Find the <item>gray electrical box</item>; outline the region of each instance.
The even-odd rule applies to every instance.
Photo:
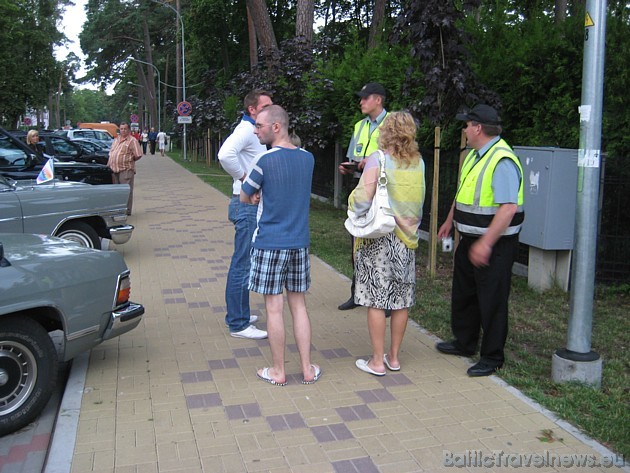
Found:
[[[519,238],[522,243],[545,250],[570,250],[574,247],[576,203],[577,197],[578,151],[570,149],[534,147],[514,147],[514,151],[520,159],[524,174],[524,200],[525,220]]]

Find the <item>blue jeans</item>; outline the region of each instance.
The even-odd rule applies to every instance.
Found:
[[[250,253],[252,236],[257,226],[256,217],[258,206],[239,202],[239,196],[233,196],[229,204],[228,219],[235,225],[234,251],[232,257],[225,291],[227,311],[225,321],[229,328],[230,332],[237,332],[245,329],[249,326],[250,310],[248,286],[251,266]]]

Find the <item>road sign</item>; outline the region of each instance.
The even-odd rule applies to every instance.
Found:
[[[192,117],[188,116],[179,116],[178,119],[178,124],[192,124]]]
[[[139,118],[137,114],[132,114],[130,117],[130,121],[133,123],[137,123],[139,122]]]
[[[192,106],[189,102],[185,101],[183,101],[178,104],[177,109],[179,115],[182,116],[188,116],[191,114],[192,110]]]

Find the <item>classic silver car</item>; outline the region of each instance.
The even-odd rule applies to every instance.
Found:
[[[122,244],[130,240],[134,226],[126,223],[127,218],[126,209],[130,190],[128,185],[117,185],[113,184],[96,186],[79,182],[55,180],[39,185],[34,181],[16,181],[0,176],[0,232],[23,233],[38,233],[56,236],[77,242],[86,247],[101,249],[101,238],[111,239],[117,244]]]
[[[59,361],[67,361],[102,342],[130,331],[139,324],[144,313],[144,306],[130,301],[130,273],[121,255],[114,251],[96,251],[59,238],[42,235],[0,233],[0,436],[21,428],[30,423],[41,411],[49,400],[56,381]],[[63,331],[63,345],[60,357],[48,332]]]

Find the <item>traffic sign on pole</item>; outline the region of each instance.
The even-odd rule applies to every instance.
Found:
[[[191,114],[192,110],[192,106],[189,102],[185,101],[183,101],[178,104],[177,109],[179,115],[182,116],[188,116]]]

